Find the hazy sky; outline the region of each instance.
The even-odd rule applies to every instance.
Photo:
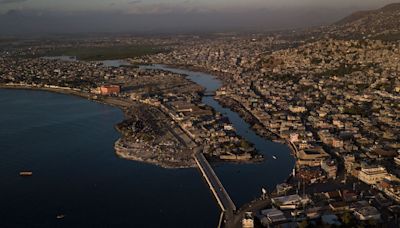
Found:
[[[119,11],[129,13],[135,13],[139,14],[146,13],[166,13],[174,11],[206,11],[241,11],[262,8],[294,8],[299,7],[304,8],[309,7],[340,8],[351,7],[364,8],[377,7],[395,1],[393,0],[0,0],[0,12],[4,13],[11,9],[27,10],[50,11]]]
[[[200,30],[208,28],[212,30],[254,27],[268,29],[290,28],[319,25],[333,22],[355,10],[379,8],[395,0],[0,0],[0,37],[4,33],[55,32],[97,32],[171,30]]]

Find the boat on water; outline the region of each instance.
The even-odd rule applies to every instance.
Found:
[[[58,219],[62,219],[66,216],[63,214],[59,214],[61,215],[57,215],[56,218]]]
[[[22,171],[18,174],[21,176],[28,177],[26,176],[31,176],[34,174],[30,171]]]
[[[275,159],[276,161],[277,157],[276,156],[272,156],[274,160]]]

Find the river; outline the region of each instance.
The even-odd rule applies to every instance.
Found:
[[[216,172],[233,200],[237,206],[242,205],[261,195],[261,188],[265,188],[270,191],[274,190],[275,186],[288,178],[295,164],[295,159],[291,154],[288,146],[265,139],[256,134],[246,122],[235,112],[223,107],[212,97],[208,96],[203,96],[202,102],[212,107],[217,111],[229,118],[236,130],[237,134],[241,136],[253,144],[258,151],[263,154],[266,159],[264,162],[256,164],[236,164],[224,163],[214,164]],[[214,92],[222,86],[222,82],[212,75],[205,73],[173,68],[161,65],[153,65],[151,66],[142,66],[142,68],[163,70],[186,75],[188,79],[204,87],[207,92]],[[272,159],[273,155],[278,159]]]

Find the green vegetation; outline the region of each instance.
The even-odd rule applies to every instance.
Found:
[[[299,224],[298,223],[299,227],[300,228],[307,228],[309,225],[308,221],[305,220],[303,221]]]
[[[251,146],[246,140],[242,139],[240,143],[241,147],[241,148],[246,149],[252,148],[251,147]]]
[[[97,47],[79,47],[69,48],[55,49],[44,54],[47,56],[62,56],[60,55],[69,56],[76,56],[78,60],[91,61],[96,61],[116,59],[122,59],[138,57],[146,55],[156,54],[161,52],[165,52],[165,49],[159,46],[149,46],[143,45],[145,46],[119,46]]]

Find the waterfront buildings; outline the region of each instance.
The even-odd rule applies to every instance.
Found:
[[[301,166],[301,165],[308,166],[320,166],[322,161],[328,158],[329,158],[329,154],[328,154],[320,147],[318,147],[318,148],[299,150],[298,149],[297,156],[298,160],[297,164]]]
[[[121,89],[120,90],[120,86],[116,85],[104,85],[99,88],[101,96],[102,95],[117,95],[119,94]]]

